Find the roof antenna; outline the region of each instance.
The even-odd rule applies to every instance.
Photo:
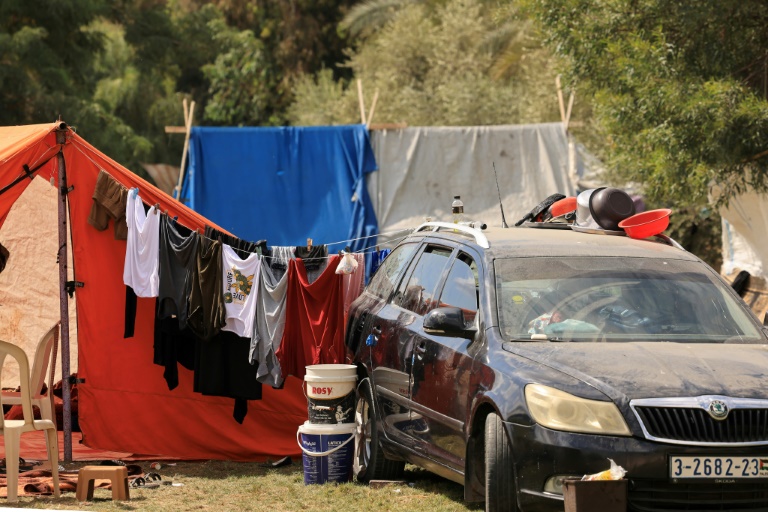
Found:
[[[498,183],[498,179],[495,164],[495,162],[492,162],[497,187],[497,191],[499,199],[501,213],[502,219],[502,228],[508,228],[508,226],[506,222],[504,213],[503,209],[503,205],[501,200],[500,191]]]

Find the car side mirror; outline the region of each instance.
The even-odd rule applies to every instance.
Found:
[[[459,337],[469,339],[473,339],[478,329],[467,327],[462,309],[455,307],[440,307],[432,310],[424,317],[423,328],[426,333],[441,336]]]

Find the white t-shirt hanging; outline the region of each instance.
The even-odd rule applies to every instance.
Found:
[[[232,247],[222,244],[223,291],[226,314],[226,323],[222,330],[234,332],[240,336],[250,338],[252,334],[258,294],[261,266],[261,256],[254,253],[244,260],[240,258]]]
[[[123,279],[125,285],[132,287],[137,297],[157,297],[159,293],[159,236],[160,216],[153,206],[148,213],[145,213],[143,203],[140,197],[133,190],[129,192],[126,204],[126,221],[128,229],[126,254]]]

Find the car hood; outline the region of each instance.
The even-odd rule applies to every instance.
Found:
[[[637,398],[719,395],[748,398],[768,398],[768,345],[649,343],[551,343],[507,342],[503,345],[505,350],[536,362],[578,379],[599,390],[617,402],[625,402]],[[540,382],[549,385],[558,385],[554,382]]]

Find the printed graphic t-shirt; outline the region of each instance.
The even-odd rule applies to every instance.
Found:
[[[251,338],[258,294],[261,268],[261,257],[257,254],[252,254],[245,259],[241,259],[230,245],[222,244],[223,291],[226,314],[226,323],[222,330],[234,332],[242,337]]]

